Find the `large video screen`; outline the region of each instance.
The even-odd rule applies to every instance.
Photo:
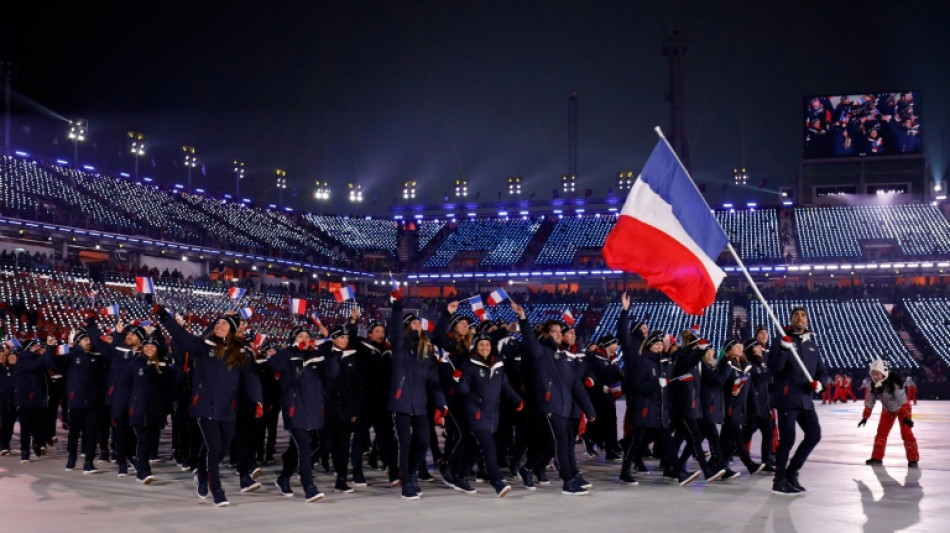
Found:
[[[919,92],[909,91],[809,97],[804,100],[804,158],[822,158],[860,156],[872,156],[922,153],[922,146],[919,119]]]

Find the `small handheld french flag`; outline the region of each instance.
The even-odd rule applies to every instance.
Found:
[[[236,300],[240,300],[245,294],[247,289],[235,287],[231,287],[228,291],[228,295],[230,299]]]
[[[491,307],[493,307],[500,303],[509,298],[507,294],[504,289],[500,288],[491,292],[488,297],[488,302]]]
[[[56,355],[60,356],[63,355],[67,355],[69,352],[69,345],[67,344],[62,344],[57,346]]]
[[[318,326],[322,326],[322,324],[319,317],[318,311],[315,309],[311,314],[309,318],[314,324]]]
[[[253,341],[254,345],[259,346],[263,343],[267,336],[268,335],[258,332],[255,336],[254,340]]]
[[[102,309],[101,314],[104,315],[113,315],[118,316],[120,313],[119,304],[112,304]]]
[[[420,318],[422,328],[428,332],[433,332],[435,327],[433,323],[424,318]]]
[[[565,308],[562,315],[562,320],[567,324],[571,326],[575,326],[575,320],[570,310]]]
[[[151,277],[136,277],[135,282],[136,292],[140,294],[153,294],[155,293],[153,281],[152,281]]]
[[[247,320],[252,317],[254,313],[254,309],[251,307],[245,307],[240,309],[239,313],[243,320]]]
[[[470,304],[475,315],[482,321],[486,319],[487,313],[484,307],[484,305],[480,296],[475,296],[470,299]]]
[[[10,335],[8,341],[7,340],[8,345],[12,347],[14,349],[21,349],[22,345],[20,341],[14,336]]]
[[[307,302],[305,299],[291,298],[289,304],[289,309],[291,314],[305,315],[307,308]]]
[[[623,395],[622,386],[622,382],[616,382],[609,387],[610,392],[614,399],[619,398]]]
[[[347,300],[355,299],[355,288],[351,285],[347,285],[335,290],[334,292],[334,296],[337,302],[341,303]]]

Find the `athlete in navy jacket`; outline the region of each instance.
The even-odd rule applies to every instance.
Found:
[[[390,332],[393,362],[388,404],[388,409],[392,412],[397,436],[402,498],[409,500],[418,500],[421,492],[414,477],[424,460],[429,443],[429,423],[426,405],[429,400],[436,406],[436,417],[441,419],[448,410],[436,373],[435,347],[429,340],[418,319],[414,319],[403,329],[395,322]],[[393,291],[391,298],[393,305],[393,317],[401,316],[403,308],[401,291]]]
[[[537,435],[535,441],[529,448],[529,456],[525,466],[519,472],[525,480],[526,487],[532,485],[530,474],[542,467],[551,445],[558,460],[559,476],[563,482],[562,495],[583,495],[589,492],[581,486],[587,484],[573,468],[573,441],[570,436],[569,419],[575,400],[591,422],[596,419],[596,413],[580,380],[576,378],[565,351],[560,349],[561,335],[561,321],[548,320],[543,324],[541,341],[534,336],[523,307],[512,300],[511,305],[519,320],[525,354],[531,361],[534,385],[534,402],[545,421],[550,435]],[[531,452],[532,447],[538,451]]]
[[[790,324],[786,329],[786,336],[773,345],[766,363],[773,378],[770,397],[771,406],[776,409],[780,440],[776,455],[776,473],[772,493],[795,496],[806,492],[798,480],[798,473],[821,438],[821,428],[814,408],[813,395],[828,385],[829,377],[820,356],[820,351],[813,332],[808,329],[808,316],[805,308],[797,307],[792,312]],[[789,453],[795,441],[795,424],[800,426],[804,433],[804,438],[789,461]],[[794,348],[812,378],[810,382],[790,351]]]
[[[305,501],[310,502],[321,500],[324,496],[313,481],[311,452],[318,431],[324,427],[326,416],[326,392],[330,382],[338,373],[338,363],[332,358],[327,358],[325,352],[313,349],[309,330],[298,326],[291,333],[291,345],[272,356],[267,363],[274,371],[280,387],[283,423],[291,435],[290,447],[283,455],[283,469],[276,483],[284,496],[292,498],[293,492],[290,486],[290,478],[296,468],[299,472],[300,480],[305,492]]]
[[[31,439],[34,455],[43,456],[46,440],[43,431],[43,416],[48,406],[47,370],[52,363],[52,354],[46,354],[44,346],[32,339],[23,343],[21,349],[17,351],[17,361],[15,367],[15,399],[20,422],[21,462],[30,462]]]
[[[152,335],[144,340],[142,347],[142,354],[133,358],[126,368],[128,393],[127,409],[130,423],[136,436],[136,478],[140,483],[149,484],[155,480],[150,467],[150,445],[158,435],[165,417],[163,410],[164,403],[176,378],[177,368],[163,360],[160,350],[162,342]]]
[[[462,364],[462,368],[453,372],[453,379],[458,383],[457,392],[462,399],[463,412],[457,415],[465,417],[472,434],[480,449],[490,481],[498,497],[505,497],[512,488],[506,484],[499,468],[493,433],[497,431],[501,413],[501,402],[502,396],[510,404],[516,406],[519,411],[523,405],[521,398],[509,385],[504,368],[504,363],[498,359],[491,337],[482,333],[474,338],[473,352],[469,360]]]
[[[72,348],[68,354],[55,357],[55,367],[66,376],[69,429],[67,444],[67,470],[73,470],[77,461],[77,451],[80,435],[82,435],[82,449],[84,457],[83,472],[92,474],[97,471],[94,465],[96,444],[99,432],[98,424],[101,417],[100,411],[104,405],[105,386],[108,373],[108,362],[103,354],[93,351],[91,341],[85,333],[80,331],[74,336]]]
[[[195,481],[199,498],[207,499],[209,484],[216,507],[229,505],[220,481],[219,466],[225,451],[229,449],[234,432],[239,393],[243,392],[251,403],[257,404],[255,416],[259,418],[263,413],[260,380],[252,367],[253,359],[235,334],[238,326],[238,319],[232,314],[224,315],[215,320],[211,333],[203,337],[191,334],[163,307],[156,305],[153,310],[169,333],[189,353],[192,366],[192,383],[191,416],[197,419],[204,443],[198,463]]]
[[[16,409],[14,400],[15,380],[15,364],[16,356],[6,343],[0,343],[0,456],[10,455],[10,447],[16,416]]]

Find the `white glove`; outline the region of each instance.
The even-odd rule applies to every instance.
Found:
[[[793,348],[793,344],[792,340],[789,336],[785,336],[780,340],[780,344],[782,348],[786,350],[790,350]]]
[[[659,384],[661,388],[665,388],[668,384],[668,379],[663,377],[660,377],[659,380]]]

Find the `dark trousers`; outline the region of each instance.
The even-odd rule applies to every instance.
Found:
[[[342,420],[332,416],[327,421],[328,434],[331,440],[330,447],[335,472],[337,477],[345,480],[347,476],[348,464],[350,456],[350,449],[351,437],[353,430],[353,423],[348,419]]]
[[[594,401],[594,405],[597,415],[595,422],[588,423],[584,438],[602,447],[605,451],[612,452],[618,450],[616,404],[612,398],[607,398],[600,396]]]
[[[129,452],[135,449],[135,442],[134,435],[129,424],[129,419],[127,414],[113,419],[113,449],[115,453],[118,467],[122,470],[127,469]]]
[[[542,414],[544,423],[550,438],[545,440],[537,455],[533,454],[527,465],[533,472],[544,469],[552,456],[557,458],[560,479],[566,483],[575,477],[578,472],[574,455],[574,440],[570,426],[570,419],[556,414]]]
[[[209,486],[213,492],[222,490],[219,470],[219,466],[224,456],[225,451],[229,449],[234,434],[235,422],[214,420],[209,418],[197,418],[198,427],[203,439],[203,445],[200,452],[197,467],[199,476],[207,476]]]
[[[65,379],[60,378],[49,381],[49,394],[48,409],[45,415],[43,430],[46,441],[51,443],[53,438],[56,434],[56,422],[60,411],[61,405],[64,405],[66,385]],[[63,415],[67,411],[63,408]]]
[[[67,441],[67,453],[69,457],[76,457],[80,436],[82,437],[82,450],[84,457],[84,462],[91,465],[95,458],[95,453],[98,434],[98,414],[95,408],[91,409],[80,408],[82,409],[69,409],[69,429]]]
[[[281,477],[290,478],[295,470],[299,473],[301,483],[304,488],[314,485],[312,452],[314,448],[314,441],[319,441],[318,430],[310,430],[301,429],[289,431],[291,437],[288,449],[282,456],[283,466]]]
[[[9,450],[13,433],[15,421],[17,417],[16,409],[11,405],[0,406],[0,450]]]
[[[775,455],[776,468],[775,480],[780,481],[785,480],[788,471],[796,473],[802,468],[809,455],[821,439],[821,429],[817,415],[814,409],[786,409],[778,408],[779,445]],[[804,437],[789,462],[789,454],[796,438],[796,424],[801,427],[804,433]]]
[[[449,465],[453,476],[457,479],[467,478],[476,459],[474,451],[475,443],[473,439],[470,427],[463,411],[464,407],[460,407],[454,414],[451,410],[446,418],[446,435],[453,435],[450,451],[449,438],[446,437],[445,458],[449,459]]]
[[[399,474],[403,486],[409,486],[413,475],[417,473],[424,461],[426,452],[429,446],[429,438],[430,426],[427,415],[413,415],[397,412],[392,414],[397,439]]]
[[[393,419],[391,413],[384,410],[380,410],[374,423],[375,433],[375,441],[377,448],[387,464],[389,479],[394,480],[399,477],[398,466],[399,468],[398,447]]]
[[[761,432],[761,462],[767,464],[774,464],[774,459],[771,448],[773,437],[774,426],[770,417],[755,417],[752,422],[744,426],[743,439],[745,442],[749,442],[756,431]]]
[[[745,446],[745,442],[742,436],[742,427],[737,424],[731,424],[727,422],[722,428],[722,446],[725,459],[727,463],[731,461],[733,455],[738,455],[742,463],[750,470],[754,465],[754,462]]]
[[[139,425],[131,427],[136,437],[136,462],[135,466],[137,479],[144,479],[151,474],[150,460],[150,454],[151,442],[158,437],[160,430],[160,426],[148,426]]]
[[[498,455],[496,447],[495,436],[488,430],[473,430],[472,433],[473,440],[479,449],[485,465],[485,469],[491,482],[494,483],[505,481],[498,465]]]
[[[100,452],[100,458],[107,461],[109,460],[109,442],[112,424],[111,419],[111,406],[104,405],[96,409],[95,415],[97,419],[97,429],[96,438]]]
[[[263,459],[272,458],[276,453],[276,443],[280,409],[279,404],[275,403],[269,412],[265,413],[263,419],[264,419],[263,428],[266,433],[264,441]]]
[[[38,448],[45,445],[46,441],[42,434],[43,417],[48,409],[44,407],[20,407],[18,413],[20,424],[21,459],[28,460],[30,456],[31,442],[34,448]]]
[[[702,434],[696,419],[690,418],[678,418],[678,424],[677,428],[678,440],[681,439],[686,442],[686,451],[692,454],[696,459],[702,471],[706,474],[710,473],[708,464],[706,460],[705,454],[701,446],[703,439]],[[685,460],[679,463],[684,470]],[[678,445],[673,448],[679,449]]]
[[[353,436],[350,451],[350,459],[353,469],[354,475],[358,472],[362,472],[362,454],[371,446],[369,429],[374,425],[372,423],[375,418],[375,414],[365,412],[358,417],[353,426]]]
[[[653,451],[654,457],[663,459],[666,469],[674,473],[679,473],[682,469],[672,442],[672,438],[669,428],[654,428],[634,427],[633,438],[629,440],[623,454],[622,465],[622,472],[628,472],[635,456],[637,451],[642,450],[646,442],[652,440],[654,444]]]
[[[720,468],[724,468],[728,466],[724,455],[722,449],[719,430],[716,423],[700,419],[697,422],[703,436],[708,443],[709,450],[714,463]]]
[[[261,425],[260,421],[254,418],[254,407],[239,410],[235,424],[235,432],[233,440],[231,459],[234,464],[236,464],[238,474],[242,476],[249,475],[254,465],[254,456],[253,452],[255,427]]]
[[[541,426],[542,422],[537,411],[529,409],[525,409],[520,412],[516,413],[514,417],[514,440],[511,458],[513,469],[518,467],[526,460],[525,456],[528,452],[530,446],[537,438],[538,430]]]

